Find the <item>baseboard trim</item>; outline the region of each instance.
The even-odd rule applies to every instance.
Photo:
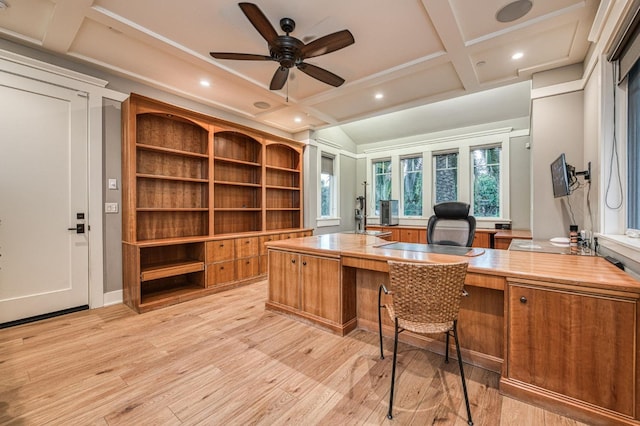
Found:
[[[113,291],[105,293],[104,292],[103,306],[109,306],[117,304],[123,303],[123,290],[115,290],[117,291]]]

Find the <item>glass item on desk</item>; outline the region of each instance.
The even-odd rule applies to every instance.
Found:
[[[578,254],[579,250],[578,243],[578,226],[576,225],[570,225],[569,239],[569,243],[570,249],[571,254]]]

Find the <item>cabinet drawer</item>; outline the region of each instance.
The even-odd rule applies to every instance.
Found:
[[[210,241],[206,243],[206,262],[209,263],[231,260],[234,258],[234,240],[229,239],[227,240]]]
[[[508,250],[511,242],[511,239],[500,238],[496,238],[494,241],[494,247],[495,249],[499,249]]]
[[[426,229],[400,229],[400,241],[410,243],[420,243],[425,244],[427,239],[426,236]]]
[[[235,261],[228,261],[226,262],[221,262],[207,265],[207,286],[211,287],[217,285],[233,281],[235,280]]]
[[[280,234],[280,239],[284,240],[287,239],[297,238],[301,236],[303,236],[303,232],[286,232],[288,233],[284,233]]]
[[[259,239],[259,252],[262,256],[267,254],[267,249],[265,245],[265,243],[278,240],[281,238],[280,234],[273,234],[271,235],[261,236]]]
[[[490,239],[490,235],[489,233],[476,231],[474,239],[472,245],[473,247],[490,248],[491,246]]]
[[[255,256],[259,254],[259,237],[248,237],[246,238],[239,238],[235,240],[235,255],[236,259]]]
[[[259,275],[259,256],[255,256],[236,260],[235,263],[236,263],[237,279],[240,280],[257,276]]]

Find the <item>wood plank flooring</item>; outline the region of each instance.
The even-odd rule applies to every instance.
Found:
[[[31,324],[0,330],[0,425],[249,425],[423,425],[427,424],[466,425],[466,416],[457,363],[445,364],[443,357],[403,344],[399,346],[399,361],[393,421],[386,420],[391,364],[392,340],[385,340],[386,360],[380,360],[376,334],[358,330],[343,338],[264,309],[267,291],[265,281],[139,315],[122,305],[80,312]],[[469,365],[465,365],[475,425],[580,425],[584,424],[498,394],[498,374]]]

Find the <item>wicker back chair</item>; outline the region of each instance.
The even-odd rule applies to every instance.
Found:
[[[392,420],[392,412],[398,340],[398,333],[405,330],[422,334],[446,333],[445,363],[449,360],[449,339],[451,332],[454,337],[465,399],[469,425],[473,425],[457,331],[457,321],[467,269],[467,262],[443,264],[434,264],[399,262],[389,261],[389,288],[380,285],[378,301],[379,308],[378,315],[381,358],[384,360],[381,311],[385,307],[394,325],[394,350],[388,418]],[[391,302],[384,305],[381,302],[383,292],[391,296]]]

